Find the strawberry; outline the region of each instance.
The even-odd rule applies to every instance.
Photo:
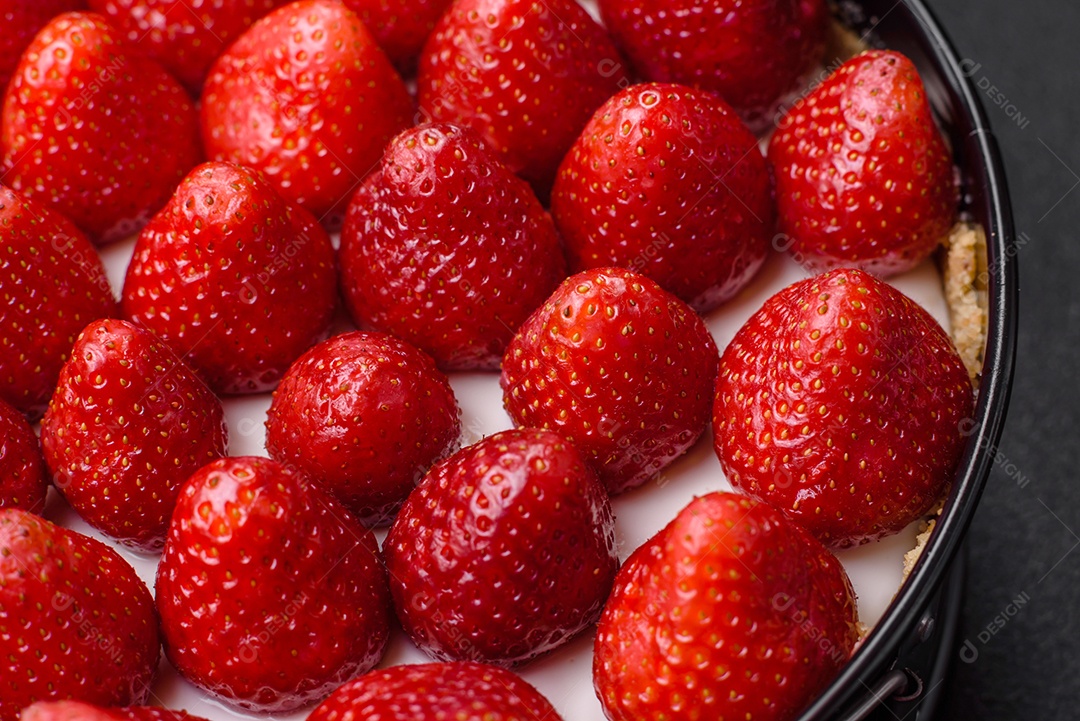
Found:
[[[396,133],[409,125],[413,115],[412,101],[401,79],[356,15],[334,0],[303,0],[278,9],[252,26],[214,64],[204,86],[201,113],[203,140],[211,159],[232,161],[261,172],[285,198],[299,204],[330,226],[337,224],[356,186],[378,161],[385,143]]]
[[[923,515],[946,490],[964,447],[963,420],[973,413],[973,393],[967,372],[947,334],[925,310],[895,289],[858,269],[841,269],[794,284],[774,295],[738,332],[722,356],[714,409],[714,444],[731,485],[782,510],[826,544],[837,548],[861,544],[896,532]]]
[[[165,208],[153,218],[138,238],[123,288],[122,310],[125,317],[147,328],[172,345],[218,393],[257,393],[274,388],[292,361],[328,333],[337,298],[334,253],[329,238],[310,213],[282,198],[263,177],[237,165],[211,162],[197,167],[184,179]]]
[[[205,721],[205,719],[179,711],[157,707],[139,706],[116,708],[105,708],[78,701],[41,701],[28,707],[21,712],[20,721]]]
[[[52,18],[63,13],[81,9],[85,4],[84,0],[37,0],[31,2],[17,1],[2,3],[0,13],[4,31],[0,36],[0,92],[7,86],[9,80],[16,67],[23,52],[40,29],[46,25]]]
[[[572,272],[602,266],[624,266],[648,276],[699,311],[708,311],[732,296],[751,279],[767,257],[774,221],[771,178],[757,140],[724,102],[712,94],[670,84],[649,84],[628,87],[610,99],[597,111],[560,165],[552,196],[552,214],[566,243]]]
[[[533,687],[517,675],[498,667],[470,662],[455,662],[397,666],[369,673],[340,688],[312,712],[307,721],[340,721],[353,718],[368,721],[415,721],[419,719],[460,719],[492,721],[561,721],[561,717],[544,697]]]
[[[473,132],[448,125],[424,125],[398,135],[387,148],[380,168],[371,175],[354,197],[345,222],[340,253],[343,295],[355,322],[397,335],[431,354],[443,369],[496,369],[514,332],[566,275],[556,229],[528,186],[492,156]]]
[[[6,173],[3,180],[14,189],[61,212],[99,244],[125,238],[140,228],[165,202],[183,175],[198,162],[200,154],[197,118],[192,101],[175,79],[129,44],[101,16],[91,13],[69,13],[55,18],[41,30],[24,53],[5,94],[0,139]]]
[[[770,141],[769,158],[776,176],[779,225],[795,258],[815,271],[851,265],[884,276],[907,271],[924,260],[947,234],[954,221],[958,197],[951,157],[941,132],[935,124],[922,81],[910,60],[894,51],[867,51],[847,62],[791,109]]]
[[[571,439],[589,459],[612,495],[643,484],[690,448],[702,434],[707,423],[718,359],[716,346],[701,318],[683,303],[650,280],[625,269],[603,268],[583,272],[568,278],[524,324],[506,351],[501,378],[505,408],[517,425],[553,429]]]
[[[377,526],[389,522],[401,503],[433,463],[456,449],[461,429],[459,408],[449,381],[427,354],[389,335],[353,332],[342,334],[314,347],[292,365],[275,392],[267,417],[267,450],[271,457],[297,468],[325,486],[363,521]]]
[[[43,412],[76,336],[89,321],[117,314],[117,305],[100,258],[86,237],[67,219],[38,202],[21,196],[0,184],[0,399],[7,401],[34,420]]]
[[[421,114],[429,120],[471,125],[513,170],[531,183],[542,200],[547,198],[558,164],[595,110],[628,81],[620,56],[604,31],[574,0],[459,0],[444,14],[424,48],[419,62],[417,85]]]
[[[442,14],[453,0],[343,0],[344,4],[356,13],[392,62],[404,72],[414,69],[419,54]]]
[[[29,423],[17,409],[0,399],[0,508],[19,508],[41,514],[44,508],[48,485],[45,472],[45,467],[38,439]]]
[[[166,345],[149,332],[124,321],[104,320],[89,324],[76,341],[70,357],[61,372],[57,389],[41,424],[42,446],[57,489],[88,523],[138,551],[160,552],[180,486],[196,469],[226,454],[227,434],[222,406],[218,399]]]
[[[673,721],[720,719],[791,720],[826,686],[845,663],[859,637],[856,606],[852,587],[840,562],[798,526],[767,505],[730,493],[713,493],[693,500],[671,523],[633,553],[619,573],[599,623],[594,650],[594,685],[609,720],[663,719]]]
[[[267,458],[241,457],[217,460],[196,472],[181,489],[157,575],[157,602],[167,656],[180,673],[212,695],[248,710],[266,713],[285,712],[319,700],[355,675],[368,671],[380,660],[389,635],[389,593],[375,538],[327,492],[289,468]]]
[[[665,0],[599,0],[601,15],[617,45],[624,51],[638,73],[647,80],[678,83],[717,93],[733,106],[755,131],[762,131],[772,122],[775,110],[784,95],[795,88],[823,57],[829,13],[825,0],[695,0],[674,8]]]
[[[20,510],[0,508],[0,720],[14,721],[22,708],[38,700],[73,698],[104,706],[145,703],[159,659],[158,631],[151,594],[130,565],[106,545]]]
[[[501,665],[520,664],[561,645],[595,621],[611,586],[618,564],[614,535],[614,519],[607,493],[581,453],[557,433],[529,429],[500,432],[462,450],[436,466],[407,499],[386,538],[385,551],[395,607],[403,628],[418,646],[435,659],[484,661]]]
[[[288,0],[213,0],[193,3],[188,0],[88,0],[91,9],[103,15],[126,36],[129,41],[162,65],[186,86],[194,96],[198,96],[203,82],[212,64],[222,52],[254,22]]]

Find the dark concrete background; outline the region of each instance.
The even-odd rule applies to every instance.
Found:
[[[969,663],[956,656],[940,719],[1080,719],[1080,634],[1075,610],[1080,604],[1080,444],[1077,440],[1080,393],[1075,371],[1080,343],[1080,140],[1080,5],[1070,0],[929,0],[962,56],[982,65],[972,77],[993,97],[982,96],[1005,157],[1018,234],[1027,234],[1019,255],[1022,305],[1017,370],[1001,453],[967,540],[969,568],[960,642],[970,641],[979,655]]]

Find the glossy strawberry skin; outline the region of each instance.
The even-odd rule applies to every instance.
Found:
[[[517,425],[547,428],[565,435],[587,456],[612,495],[643,484],[690,448],[702,434],[708,419],[718,360],[717,348],[702,320],[688,306],[646,278],[624,269],[602,268],[582,272],[567,279],[522,327],[506,351],[501,378],[505,408]]]
[[[922,262],[939,244],[953,224],[958,200],[951,157],[934,119],[919,74],[909,59],[894,51],[868,51],[844,64],[789,111],[769,143],[769,158],[776,176],[779,225],[795,258],[815,271],[856,266],[883,277],[903,272]]]
[[[38,439],[26,418],[14,407],[0,400],[0,508],[16,508],[41,514],[44,508],[48,485],[44,462]]]
[[[448,124],[421,125],[396,137],[387,148],[380,168],[369,177],[352,201],[342,235],[341,256],[343,295],[356,323],[397,335],[432,355],[443,369],[496,369],[514,332],[565,276],[565,264],[555,226],[526,183],[513,175],[493,156],[474,133]]]
[[[595,109],[628,81],[623,62],[606,34],[574,0],[550,0],[541,4],[528,0],[462,0],[453,4],[440,20],[422,52],[418,68],[417,89],[422,117],[431,121],[470,125],[501,157],[510,169],[530,182],[541,199],[546,201],[559,163]]]
[[[649,277],[699,311],[711,310],[732,296],[752,278],[766,258],[775,223],[771,180],[767,164],[758,149],[758,141],[725,103],[712,94],[676,85],[655,83],[628,87],[610,99],[598,110],[561,163],[552,196],[552,214],[566,244],[572,273],[593,267],[624,266]]]
[[[496,434],[462,450],[434,468],[405,502],[386,539],[385,550],[395,606],[403,628],[420,648],[435,659],[480,661],[507,666],[522,663],[565,643],[597,618],[618,567],[613,517],[608,494],[580,452],[554,432],[520,429]]]
[[[366,721],[412,721],[416,719],[480,719],[496,721],[562,721],[550,703],[534,687],[512,672],[490,665],[468,662],[453,662],[396,666],[367,674],[342,687],[316,708],[309,717],[309,721],[343,721],[350,718],[362,718]]]
[[[789,721],[825,687],[845,663],[859,637],[855,597],[843,567],[821,544],[769,506],[731,493],[713,493],[693,500],[669,525],[633,553],[619,573],[598,626],[594,655],[594,685],[609,720],[620,721],[662,717],[674,721],[708,718],[746,718]]]
[[[4,99],[2,136],[6,183],[24,195],[36,199],[67,216],[96,243],[108,243],[134,234],[165,202],[176,185],[201,156],[195,107],[186,92],[166,71],[131,46],[100,16],[93,13],[68,13],[49,22],[30,44],[13,76]]]
[[[12,2],[5,2],[0,13],[0,20],[5,31],[0,37],[0,90],[6,87],[11,76],[18,64],[22,54],[39,30],[53,18],[63,13],[82,9],[86,3],[82,0],[42,0],[31,2],[16,0]]]
[[[228,46],[258,19],[287,2],[287,0],[202,0],[193,3],[189,0],[89,0],[90,8],[103,15],[124,34],[126,39],[160,64],[187,87],[193,96],[198,96],[203,82],[212,64]]]
[[[149,706],[137,706],[114,708],[108,708],[77,701],[41,701],[22,710],[19,721],[206,721],[200,717],[194,716],[182,711]]]
[[[227,432],[221,402],[166,344],[148,331],[121,320],[101,320],[90,324],[78,337],[41,425],[42,447],[56,487],[83,519],[106,534],[141,552],[160,552],[180,487],[195,470],[227,453]]]
[[[355,12],[392,62],[404,73],[415,68],[417,58],[443,12],[452,4],[452,0],[343,0],[344,4]]]
[[[387,141],[409,125],[414,115],[412,101],[401,79],[355,14],[333,0],[304,0],[276,10],[244,33],[215,63],[205,83],[201,108],[202,134],[209,158],[242,164],[263,174],[285,198],[302,206],[330,227],[337,225],[359,181],[376,165]]]
[[[267,416],[267,450],[271,457],[304,471],[309,477],[323,484],[365,523],[378,526],[389,522],[402,502],[434,462],[456,450],[461,430],[460,411],[449,381],[428,355],[404,342],[386,334],[355,332],[341,334],[314,347],[292,365],[274,394]]]
[[[246,710],[265,713],[285,712],[319,700],[356,675],[370,670],[381,658],[389,635],[389,593],[375,538],[329,494],[297,472],[267,458],[239,457],[218,460],[197,471],[181,490],[157,576],[157,603],[167,656],[178,671],[209,694]]]
[[[600,0],[600,12],[613,39],[643,79],[682,84],[717,93],[733,106],[756,133],[768,127],[781,96],[797,87],[799,79],[812,70],[824,54],[829,12],[824,0],[695,0],[676,9],[664,0]]]
[[[132,568],[114,551],[100,542],[59,527],[32,514],[13,509],[1,509],[0,514],[0,720],[15,721],[21,708],[39,700],[73,698],[105,706],[146,703],[159,658],[159,638],[151,594]]]
[[[327,335],[337,299],[334,253],[328,235],[309,213],[279,196],[270,184],[252,171],[227,163],[208,163],[195,168],[183,181],[168,204],[141,232],[124,282],[122,308],[124,317],[151,330],[175,349],[219,393],[256,393],[273,389],[294,359]]]
[[[69,220],[36,201],[24,198],[0,184],[0,399],[8,401],[34,421],[43,413],[54,388],[61,368],[77,335],[87,323],[98,318],[116,315],[118,308],[102,263],[91,243]]]
[[[714,444],[727,478],[735,488],[769,503],[795,519],[828,546],[843,547],[862,544],[896,532],[923,515],[946,490],[964,447],[962,421],[973,413],[973,393],[967,373],[946,333],[922,307],[885,283],[859,270],[841,269],[794,284],[776,294],[740,329],[722,357],[714,407]]]

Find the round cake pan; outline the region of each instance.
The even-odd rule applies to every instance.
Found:
[[[976,411],[962,429],[968,437],[967,446],[939,519],[915,567],[882,618],[835,681],[801,716],[801,721],[832,719],[929,719],[933,713],[951,660],[963,585],[963,540],[992,467],[1006,414],[1014,363],[1018,309],[1018,283],[1014,229],[1008,192],[999,149],[970,78],[976,65],[957,54],[938,21],[922,0],[865,0],[841,5],[842,18],[870,43],[901,51],[914,61],[924,80],[931,103],[951,143],[962,180],[963,217],[981,226],[986,234],[985,283],[987,329]]]

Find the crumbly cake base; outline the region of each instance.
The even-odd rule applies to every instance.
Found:
[[[942,274],[945,298],[949,311],[952,339],[976,389],[981,375],[988,321],[987,290],[988,280],[985,232],[979,224],[963,221],[956,223],[943,243]],[[943,498],[921,522],[915,547],[904,555],[903,580],[907,579],[928,543],[944,504]]]
[[[986,239],[984,231],[980,225],[961,221],[954,226],[946,241],[943,265],[943,274],[945,297],[950,313],[952,338],[976,388],[981,373],[988,320],[987,297],[987,286]]]

